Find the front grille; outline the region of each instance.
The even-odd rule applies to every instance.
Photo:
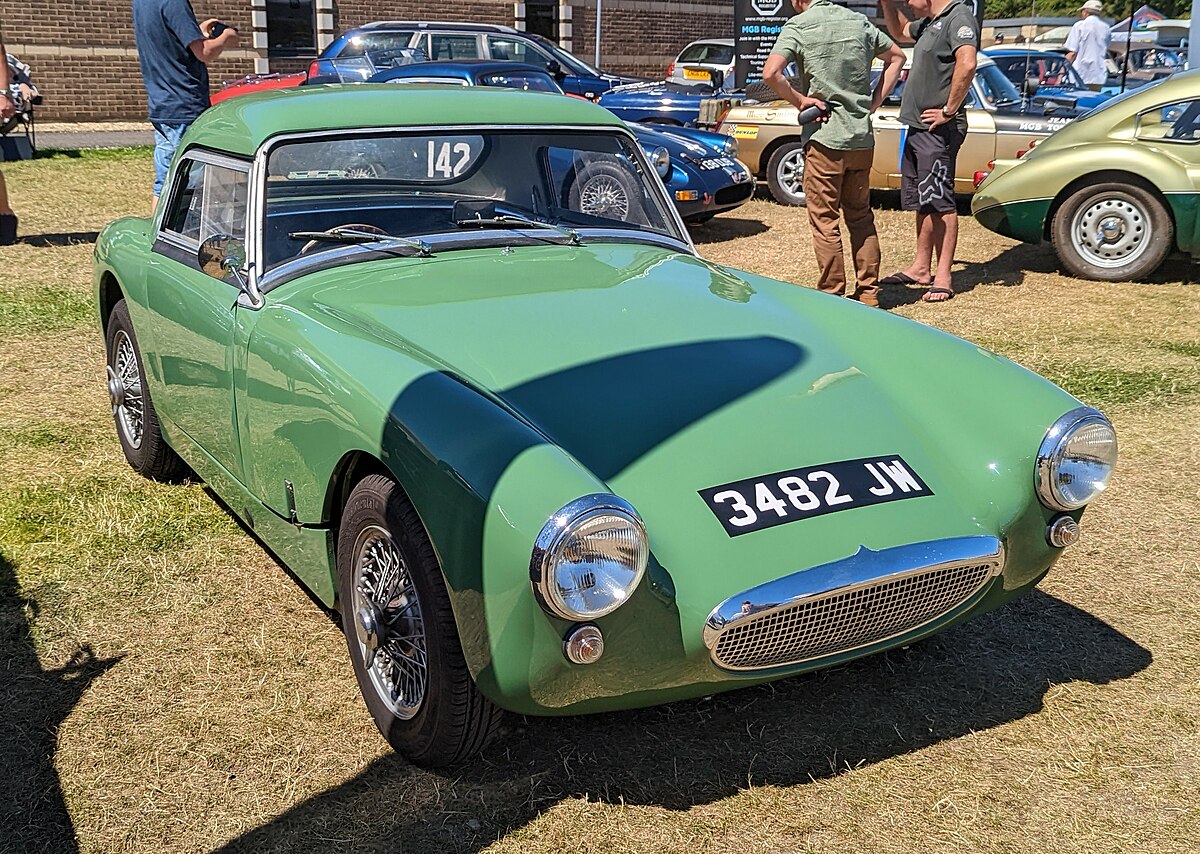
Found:
[[[995,559],[923,568],[900,575],[890,575],[850,587],[840,587],[787,603],[733,622],[717,639],[711,653],[717,665],[734,670],[762,669],[795,664],[864,647],[916,630],[953,610],[973,597],[1000,568]]]
[[[714,198],[715,204],[720,205],[734,204],[747,200],[754,191],[754,187],[753,182],[747,181],[747,183],[731,185],[717,191]]]

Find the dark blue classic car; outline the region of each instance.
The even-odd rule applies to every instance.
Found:
[[[690,222],[703,222],[720,212],[741,206],[754,194],[755,182],[749,170],[736,158],[738,142],[727,135],[688,128],[652,128],[630,122],[630,128],[658,171],[682,218]],[[552,75],[539,67],[522,63],[481,60],[419,63],[382,71],[368,79],[372,83],[456,83],[462,85],[491,86],[565,94]],[[599,169],[582,190],[583,204],[591,205],[596,215],[628,205],[630,189],[623,184],[623,174],[617,169],[610,176]]]
[[[1037,86],[1032,94],[1035,104],[1061,103],[1065,106],[1073,106],[1079,113],[1089,110],[1109,100],[1114,94],[1095,91],[1089,89],[1064,54],[1055,51],[1017,48],[988,48],[983,52],[992,58],[1001,72],[1023,92],[1027,91],[1026,87]]]
[[[637,81],[638,78],[610,74],[597,69],[543,37],[502,25],[416,21],[379,21],[347,31],[332,42],[309,67],[308,77],[327,83],[339,76],[333,60],[350,58],[401,48],[417,48],[432,61],[450,60],[487,59],[528,63],[551,73],[566,93],[594,99],[614,86]]]

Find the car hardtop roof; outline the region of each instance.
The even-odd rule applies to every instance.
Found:
[[[559,126],[625,127],[610,111],[579,98],[547,98],[545,93],[492,87],[396,86],[356,83],[309,86],[265,91],[229,99],[207,110],[194,122],[182,141],[184,147],[198,146],[247,157],[252,156],[265,141],[277,136],[312,132],[400,127]]]
[[[359,26],[348,31],[347,35],[362,31],[416,29],[441,29],[467,31],[499,32],[507,34],[529,35],[510,26],[496,24],[444,21],[376,21]]]
[[[443,60],[415,63],[391,69],[385,69],[385,72],[403,72],[403,75],[421,76],[427,74],[435,77],[438,72],[462,72],[470,74],[487,73],[526,73],[533,72],[550,76],[545,67],[521,62],[491,59],[474,58],[472,59]]]

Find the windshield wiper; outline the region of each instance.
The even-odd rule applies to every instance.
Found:
[[[569,239],[571,245],[582,246],[582,241],[578,232],[573,229],[515,215],[498,215],[491,217],[481,217],[458,219],[455,224],[460,228],[473,227],[511,228],[516,227],[538,228],[552,230]]]
[[[345,243],[361,243],[382,242],[395,243],[417,250],[418,257],[432,257],[431,246],[424,241],[350,228],[339,227],[325,231],[305,231],[289,232],[288,238],[295,240],[323,241]]]

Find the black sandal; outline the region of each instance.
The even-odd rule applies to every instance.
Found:
[[[882,286],[901,285],[915,285],[928,286],[930,282],[922,282],[901,271],[892,274],[886,277],[879,279],[877,283]]]
[[[955,292],[949,288],[935,287],[930,287],[921,298],[923,302],[932,303],[939,303],[948,301],[954,297]],[[945,294],[944,299],[929,299],[929,294]]]

